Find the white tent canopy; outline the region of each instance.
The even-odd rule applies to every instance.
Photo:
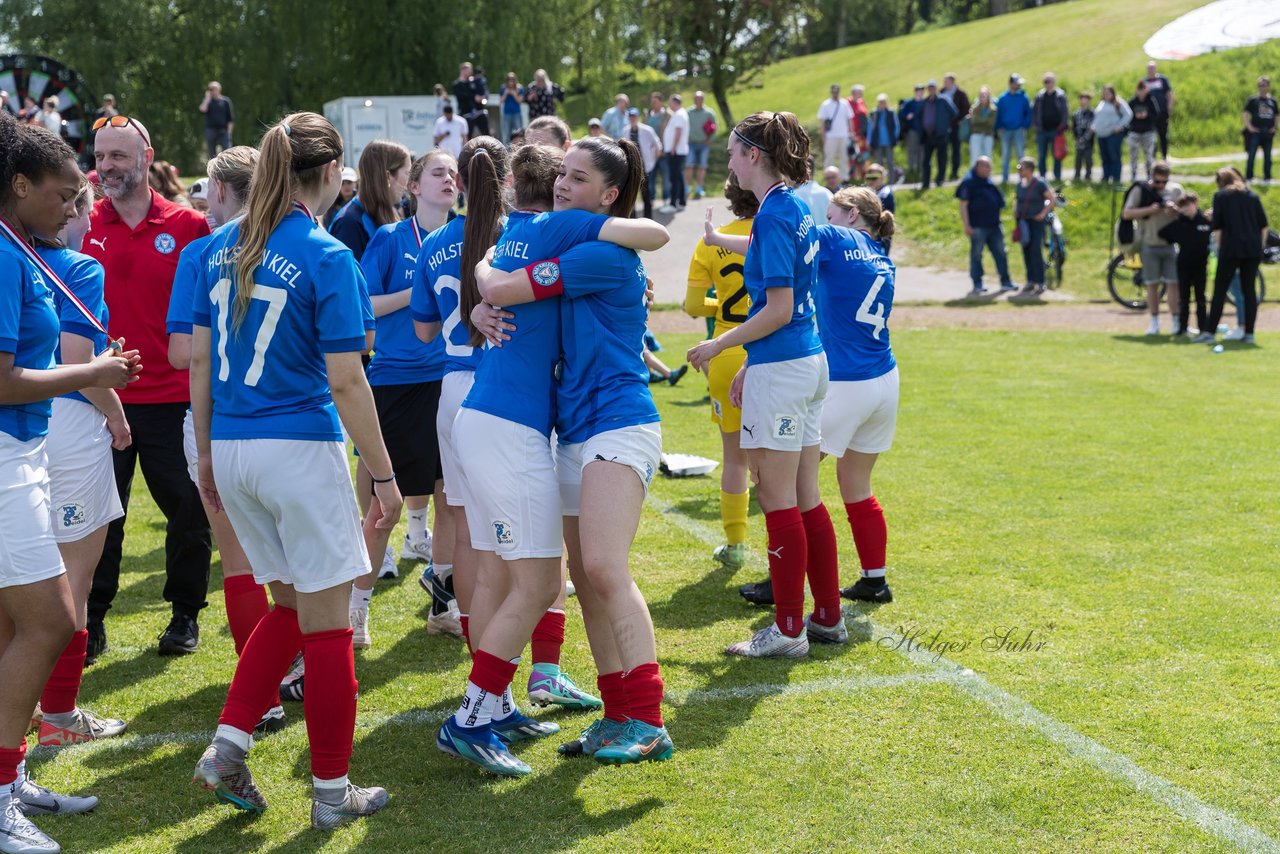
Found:
[[[1148,56],[1158,59],[1180,60],[1215,51],[1257,44],[1280,37],[1280,2],[1276,0],[1217,0],[1182,16],[1163,27],[1145,43],[1144,50]]]

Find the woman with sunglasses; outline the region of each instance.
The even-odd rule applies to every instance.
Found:
[[[749,639],[729,646],[726,653],[754,657],[797,657],[807,655],[809,646],[804,609],[806,573],[815,601],[813,620],[825,632],[838,632],[842,626],[834,529],[819,492],[818,473],[821,412],[828,385],[826,358],[814,324],[813,292],[816,282],[819,243],[808,208],[796,198],[790,187],[808,181],[809,137],[792,113],[759,112],[743,120],[728,138],[729,166],[743,188],[761,200],[749,237],[729,236],[715,230],[708,216],[705,242],[745,254],[744,276],[752,301],[746,322],[723,335],[690,348],[687,361],[700,371],[727,348],[743,344],[748,357],[730,392],[742,405],[741,445],[758,480],[757,496],[766,519],[771,587],[776,607],[775,621]]]

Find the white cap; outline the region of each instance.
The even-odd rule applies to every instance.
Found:
[[[194,182],[189,189],[188,196],[192,199],[208,200],[208,179],[201,178]]]
[[[357,174],[355,169],[351,167],[343,167],[341,171],[341,180],[344,181],[357,182]]]

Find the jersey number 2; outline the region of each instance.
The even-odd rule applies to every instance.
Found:
[[[746,313],[731,310],[748,295],[746,287],[742,285],[721,304],[721,310],[723,321],[730,323],[744,323],[747,319]],[[721,270],[721,277],[726,278],[732,274],[743,275],[744,269],[742,264],[734,262],[724,265]]]
[[[254,342],[254,355],[244,379],[244,386],[255,387],[260,380],[265,366],[266,353],[274,336],[280,317],[287,302],[288,294],[284,289],[255,284],[252,299],[265,301],[268,305],[262,322]],[[230,299],[231,279],[224,278],[219,280],[210,293],[210,300],[217,308],[217,319],[219,367],[219,382],[226,382],[229,377],[229,363],[227,358],[226,345],[228,334],[228,316],[231,310]]]
[[[884,306],[875,304],[876,299],[885,282],[885,277],[881,275],[876,277],[864,300],[859,307],[855,316],[856,320],[870,325],[874,330],[872,334],[874,339],[880,340],[880,334],[886,325]],[[874,306],[875,312],[871,311]]]

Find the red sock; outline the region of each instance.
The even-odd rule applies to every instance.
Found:
[[[617,722],[624,722],[632,715],[622,671],[597,675],[597,685],[604,703],[604,717]]]
[[[474,651],[472,647],[470,634],[469,631],[469,615],[463,614],[460,617],[461,629],[469,652],[474,656]]]
[[[511,682],[517,669],[517,664],[482,650],[477,650],[474,654],[469,680],[480,688],[499,698]]]
[[[258,624],[240,656],[219,721],[220,725],[228,725],[247,733],[251,733],[265,711],[278,703],[279,682],[288,672],[294,659],[303,646],[303,639],[295,610],[276,605]],[[308,668],[306,691],[311,692],[313,672]]]
[[[804,629],[803,621],[805,576],[808,563],[808,551],[803,517],[797,507],[766,513],[770,575],[776,606],[775,620],[779,629],[788,637],[797,637]]]
[[[561,651],[565,638],[565,613],[561,610],[548,609],[540,618],[531,635],[531,648],[532,662],[559,665],[561,658]]]
[[[307,677],[304,701],[304,712],[310,749],[311,774],[322,780],[333,780],[347,774],[352,753],[358,689],[354,668],[353,633],[349,628],[305,634],[302,638]]]
[[[0,748],[0,786],[10,785],[16,781],[18,765],[24,760],[26,751],[26,742],[24,738],[17,748]]]
[[[269,606],[265,587],[257,583],[252,575],[224,577],[223,588],[227,617],[237,654],[241,654],[250,636],[260,620],[268,613]]]
[[[73,634],[67,646],[58,659],[42,693],[40,703],[42,711],[47,714],[58,714],[72,712],[75,708],[85,663],[88,635],[87,630],[79,630]]]
[[[862,501],[845,505],[851,530],[860,561],[863,570],[883,569],[886,565],[887,527],[883,511],[874,496]]]
[[[832,521],[825,505],[820,503],[802,515],[808,551],[807,571],[810,591],[814,600],[814,619],[821,625],[833,627],[841,618],[837,545]]]
[[[663,694],[663,684],[657,662],[652,662],[641,665],[621,675],[620,680],[624,689],[629,707],[629,717],[657,727],[662,727],[661,701]]]

